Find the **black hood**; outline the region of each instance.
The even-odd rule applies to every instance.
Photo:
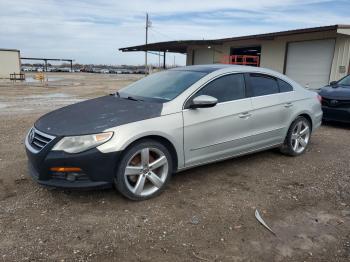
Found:
[[[67,136],[98,133],[110,128],[129,123],[143,120],[160,116],[162,109],[162,103],[158,103],[139,101],[135,101],[110,95],[93,99],[67,106],[51,112],[43,116],[36,121],[35,126],[40,131],[56,136]]]
[[[321,96],[326,98],[333,99],[346,100],[350,100],[350,88],[349,86],[345,86],[340,85],[333,87],[334,86],[329,86],[323,87],[319,93]]]

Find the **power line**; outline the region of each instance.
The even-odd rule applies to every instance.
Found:
[[[178,41],[176,40],[172,37],[159,31],[155,29],[154,28],[153,26],[152,28],[149,29],[152,30],[152,31],[161,35],[173,41]]]

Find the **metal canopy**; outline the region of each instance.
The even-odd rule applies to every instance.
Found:
[[[338,29],[350,29],[350,25],[332,25],[330,26],[325,26],[292,30],[283,31],[271,33],[243,36],[229,38],[225,38],[213,40],[190,40],[176,41],[160,42],[143,45],[121,48],[119,50],[124,52],[141,51],[149,51],[166,52],[187,53],[187,47],[191,45],[208,45],[222,44],[225,42],[230,42],[235,41],[256,39],[259,40],[272,40],[276,37],[286,36],[290,35],[310,33],[316,32],[333,31],[336,33]]]
[[[54,61],[63,61],[72,62],[75,60],[71,59],[64,59],[48,58],[35,58],[25,57],[21,57],[21,59],[30,60],[39,60]]]
[[[119,50],[124,52],[143,51],[167,52],[184,53],[188,52],[187,51],[187,47],[190,45],[210,45],[221,44],[221,41],[215,40],[186,40],[182,41],[169,41],[165,42],[151,43],[146,45],[130,46],[132,47],[120,48]]]
[[[73,61],[75,60],[71,59],[65,59],[49,58],[40,58],[26,57],[22,57],[19,59],[28,60],[39,60],[44,61],[45,65],[45,70],[47,73],[47,62],[50,61],[65,61],[70,63],[70,68],[72,72],[73,68]]]

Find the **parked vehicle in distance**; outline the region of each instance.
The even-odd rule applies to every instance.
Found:
[[[101,69],[100,72],[102,74],[109,74],[110,72],[110,70],[106,69]]]
[[[348,75],[338,81],[334,81],[330,83],[330,85],[324,87],[319,91],[319,95],[323,98],[322,99],[323,120],[328,121],[332,121],[350,123],[350,75]]]
[[[296,156],[304,153],[309,143],[312,132],[320,126],[322,117],[321,105],[317,93],[309,91],[285,76],[273,71],[257,67],[226,65],[204,65],[176,68],[151,75],[133,83],[112,95],[96,98],[58,109],[39,118],[26,136],[25,142],[31,176],[40,184],[57,187],[69,188],[104,187],[114,184],[123,195],[133,200],[143,200],[158,195],[165,187],[173,173],[193,167],[263,150],[278,147],[287,155]]]

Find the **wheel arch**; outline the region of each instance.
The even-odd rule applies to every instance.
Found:
[[[312,114],[308,111],[304,111],[304,110],[300,112],[297,112],[294,114],[293,115],[290,119],[290,121],[288,127],[289,128],[298,117],[303,117],[307,119],[310,123],[311,127],[311,132],[313,129],[314,124],[313,122],[313,118],[311,116]]]
[[[307,119],[308,120],[310,124],[311,131],[312,133],[313,127],[313,121],[311,117],[308,113],[301,113],[303,114],[299,114],[293,121],[299,117],[303,117]]]
[[[306,118],[309,122],[310,123],[311,133],[313,129],[313,123],[312,118],[308,112],[302,112],[300,113],[295,115],[291,120],[285,131],[285,133],[284,137],[286,137],[288,133],[289,128],[290,128],[293,123],[298,117],[302,117]]]
[[[159,135],[144,135],[146,136],[139,137],[127,145],[124,151],[131,147],[137,143],[143,140],[147,140],[147,139],[156,141],[164,145],[169,151],[173,161],[173,172],[177,172],[176,171],[178,168],[178,163],[179,161],[177,151],[173,143],[168,139],[163,136]]]

